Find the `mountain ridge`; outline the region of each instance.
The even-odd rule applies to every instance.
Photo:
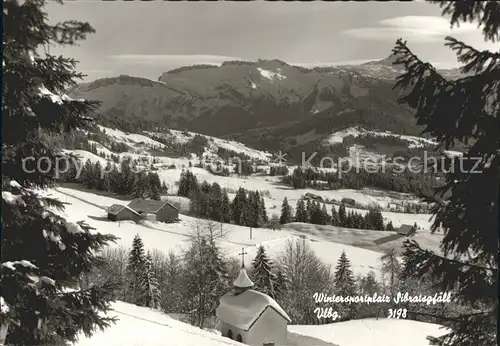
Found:
[[[392,66],[393,56],[364,64],[307,68],[291,65],[280,60],[226,61],[219,66],[203,65],[186,66],[165,72],[155,81],[144,78],[121,75],[117,77],[105,78],[79,85],[68,92],[69,96],[97,100],[102,102],[99,112],[99,121],[104,125],[114,126],[124,130],[174,128],[235,139],[258,148],[275,149],[272,143],[293,142],[294,138],[312,131],[323,134],[351,126],[361,125],[371,129],[388,130],[400,134],[416,135],[421,132],[410,109],[397,103],[398,91],[393,90],[394,80],[402,71]],[[449,76],[457,76],[451,71]]]

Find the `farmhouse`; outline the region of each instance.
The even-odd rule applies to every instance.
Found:
[[[108,217],[108,219],[113,221],[128,220],[133,220],[135,221],[140,219],[141,218],[140,214],[127,206],[117,204],[113,204],[112,206],[107,209]]]
[[[237,279],[233,283],[233,291],[228,293],[221,297],[219,305],[216,311],[217,317],[220,323],[219,327],[222,336],[250,345],[260,346],[265,345],[287,345],[287,324],[292,321],[285,312],[274,299],[263,293],[253,290],[253,283],[249,278],[244,268],[242,268]]]
[[[409,237],[415,235],[416,231],[416,228],[413,226],[405,224],[404,224],[400,226],[400,227],[397,231],[398,234]]]
[[[164,222],[173,222],[179,219],[179,212],[178,208],[171,204],[170,202],[163,200],[158,201],[154,200],[149,200],[138,198],[131,201],[128,205],[128,207],[138,213],[144,219],[157,221]]]

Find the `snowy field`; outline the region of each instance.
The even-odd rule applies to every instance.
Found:
[[[98,345],[115,346],[163,346],[167,345],[178,346],[199,346],[203,345],[212,346],[235,345],[241,345],[241,343],[225,338],[214,332],[203,330],[185,323],[180,322],[163,313],[146,308],[133,305],[118,301],[112,304],[112,311],[108,312],[107,317],[117,317],[117,323],[102,331],[97,332],[90,338],[82,336],[73,346],[94,346]]]
[[[447,332],[439,325],[409,320],[391,319],[363,319],[316,326],[294,325],[289,326],[288,330],[295,333],[313,337],[342,346],[429,346],[430,342],[425,337],[429,335],[436,337],[443,335]]]
[[[107,317],[117,317],[117,322],[103,331],[97,331],[90,339],[82,335],[72,346],[93,346],[97,345],[116,346],[163,346],[167,345],[180,346],[208,346],[241,345],[240,343],[221,336],[217,330],[204,330],[176,320],[161,312],[118,301],[111,305],[112,310],[108,312]],[[297,335],[303,337],[301,343],[292,341],[286,346],[315,346],[324,345],[353,346],[430,346],[430,342],[425,339],[427,335],[438,336],[444,334],[445,330],[438,325],[408,320],[386,319],[364,319],[317,326],[293,325],[288,326],[289,339],[298,340]]]
[[[167,253],[171,251],[179,253],[189,245],[189,236],[196,227],[206,227],[206,221],[201,220],[181,214],[179,223],[170,224],[152,221],[142,221],[138,224],[132,221],[113,222],[108,220],[105,209],[113,204],[124,204],[124,201],[94,194],[60,187],[58,191],[51,190],[52,196],[68,203],[64,213],[68,220],[73,222],[84,220],[101,232],[112,234],[120,238],[116,244],[129,248],[135,235],[139,234],[143,241],[146,248],[150,250],[157,249]],[[305,241],[322,261],[334,267],[343,250],[351,261],[354,275],[363,275],[373,270],[379,276],[381,253],[374,251],[335,242],[320,236],[308,234],[304,240],[300,237],[303,233],[296,229],[286,229],[274,231],[270,229],[252,229],[252,236],[250,240],[250,228],[229,224],[223,224],[222,228],[226,236],[217,242],[226,256],[240,258],[238,254],[244,247],[249,260],[255,257],[258,245],[263,245],[272,259],[283,251],[288,241]],[[213,223],[217,234],[220,229],[220,223]]]

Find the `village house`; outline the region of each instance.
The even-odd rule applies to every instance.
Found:
[[[252,289],[254,284],[249,278],[244,268],[240,268],[239,275],[233,284],[233,290],[222,297],[216,311],[216,315],[219,321],[219,328],[221,335],[246,344],[258,346],[267,345],[279,346],[280,345],[287,345],[287,325],[292,321],[289,317],[273,298],[265,294]]]
[[[404,224],[400,226],[400,227],[397,231],[397,233],[401,235],[410,237],[416,234],[416,228],[413,226],[405,224]]]
[[[173,222],[179,219],[179,209],[170,203],[170,202],[162,200],[158,201],[154,200],[149,200],[137,198],[131,201],[127,206],[116,204],[113,205],[107,209],[108,219],[113,221],[128,220],[138,221],[143,219],[164,222]]]

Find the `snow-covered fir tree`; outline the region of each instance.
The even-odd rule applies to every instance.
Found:
[[[9,310],[1,319],[10,322],[5,344],[24,345],[51,345],[74,341],[81,332],[91,336],[95,329],[104,328],[112,322],[101,313],[108,310],[113,291],[111,285],[95,286],[81,289],[76,285],[83,274],[89,273],[94,265],[101,261],[96,254],[115,237],[89,231],[89,226],[83,223],[68,222],[55,211],[64,207],[60,201],[47,197],[43,190],[54,183],[55,159],[62,154],[54,147],[47,143],[41,133],[59,133],[85,127],[96,103],[88,101],[75,101],[63,94],[68,87],[73,86],[82,75],[74,71],[76,61],[62,56],[38,55],[40,47],[50,44],[62,44],[71,45],[93,31],[89,24],[72,21],[50,25],[44,7],[47,3],[42,0],[16,1],[3,1],[3,82],[2,105],[3,114],[2,149],[2,241],[1,276],[0,280],[2,301]],[[37,160],[43,157],[47,165],[37,169],[36,164],[23,166],[23,159],[27,156],[33,156]]]
[[[332,206],[331,211],[332,216],[331,217],[331,224],[334,226],[340,226],[339,214],[338,213],[334,206]]]
[[[381,270],[383,279],[384,279],[386,287],[388,288],[388,293],[395,296],[400,286],[401,265],[398,259],[398,256],[395,248],[391,248],[380,258],[382,265]]]
[[[151,254],[148,252],[146,255],[144,264],[143,273],[140,284],[143,294],[140,305],[155,309],[159,309],[161,302],[161,293],[158,281],[154,272],[153,267]]]
[[[272,260],[268,258],[264,246],[260,245],[258,249],[256,256],[252,262],[252,274],[251,278],[254,283],[254,287],[258,290],[274,298],[276,297],[275,290],[276,282],[277,278],[275,273],[273,271],[273,267]]]
[[[295,222],[298,222],[307,223],[309,219],[308,213],[306,209],[306,207],[303,200],[301,199],[297,201],[295,216]]]
[[[357,293],[357,287],[355,279],[351,268],[351,264],[345,252],[343,251],[338,261],[337,265],[335,269],[334,278],[334,284],[335,294],[344,297],[355,296]],[[339,303],[339,313],[343,319],[351,319],[356,317],[356,306],[353,304],[343,303]]]
[[[132,247],[129,254],[127,269],[128,281],[128,299],[132,304],[143,305],[145,295],[143,282],[146,264],[146,254],[142,240],[139,235],[136,235],[133,240]]]
[[[286,197],[285,197],[283,201],[281,211],[280,222],[281,224],[285,224],[290,222],[293,220],[293,216],[291,208]]]

